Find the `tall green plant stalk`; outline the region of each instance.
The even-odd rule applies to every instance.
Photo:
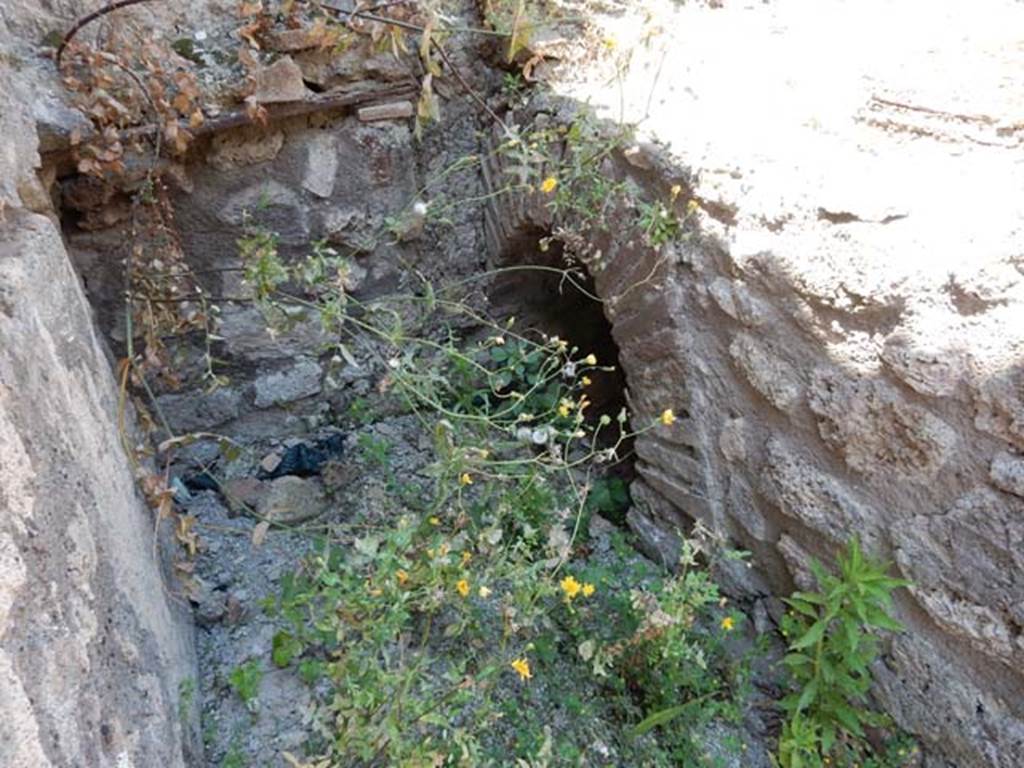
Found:
[[[795,592],[786,602],[790,609],[783,622],[783,633],[791,642],[784,664],[789,670],[795,690],[783,699],[781,704],[788,717],[781,734],[778,763],[783,768],[819,768],[830,754],[857,761],[867,751],[864,726],[882,727],[888,723],[885,716],[868,709],[866,698],[871,683],[870,666],[879,654],[878,630],[900,631],[903,627],[889,615],[891,592],[910,583],[887,576],[888,565],[865,559],[858,540],[854,537],[839,560],[839,576],[831,575],[815,560],[810,566],[819,586],[819,592]]]

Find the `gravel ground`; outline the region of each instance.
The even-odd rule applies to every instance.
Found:
[[[315,732],[314,694],[291,669],[277,669],[269,658],[275,632],[280,628],[262,606],[280,592],[282,578],[317,548],[317,539],[329,531],[336,538],[348,538],[351,524],[380,525],[404,510],[401,500],[426,499],[429,479],[423,472],[432,456],[430,438],[414,415],[396,415],[371,424],[349,426],[343,456],[324,465],[320,476],[301,479],[310,489],[318,488],[326,500],[316,506],[317,515],[291,527],[264,527],[235,503],[236,513],[216,490],[198,491],[182,506],[194,519],[200,543],[194,566],[196,629],[200,668],[197,690],[209,767],[286,766],[285,751],[301,758],[309,736]],[[641,758],[654,735],[642,737],[623,755],[622,724],[615,721],[608,695],[570,649],[561,649],[527,689],[497,694],[499,708],[507,712],[487,737],[493,751],[510,750],[525,727],[540,735],[573,732],[575,742],[589,745],[570,764],[553,755],[551,765],[625,766],[658,765]],[[701,735],[706,748],[705,765],[768,767],[765,744],[774,727],[763,715],[766,696],[756,688],[742,726],[714,723]],[[646,570],[652,579],[657,568],[639,553],[621,544],[627,533],[601,518],[594,518],[586,562],[575,562],[573,568],[627,568],[630,573]],[[231,461],[222,461],[211,472],[234,481],[252,477],[299,440],[253,442]],[[261,670],[255,701],[247,706],[231,685],[231,674],[243,665]],[[751,621],[731,641],[737,658],[751,650],[757,622]],[[446,652],[443,639],[432,651],[440,661]],[[770,674],[760,675],[771,690]]]

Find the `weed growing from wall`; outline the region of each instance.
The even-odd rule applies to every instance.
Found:
[[[841,765],[865,764],[871,753],[864,728],[891,726],[888,718],[867,708],[866,699],[871,682],[870,667],[879,654],[878,630],[899,631],[903,627],[888,614],[893,590],[910,584],[886,575],[887,566],[867,559],[854,538],[839,561],[839,575],[832,575],[816,562],[810,563],[820,591],[794,593],[786,602],[790,609],[781,629],[790,642],[790,652],[784,659],[796,690],[780,702],[787,716],[780,740],[779,761],[782,768],[817,768],[834,763]]]

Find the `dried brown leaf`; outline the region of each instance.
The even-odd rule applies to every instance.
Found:
[[[184,115],[188,113],[192,105],[192,101],[191,97],[183,92],[179,92],[174,98],[172,102],[172,107],[179,113]]]

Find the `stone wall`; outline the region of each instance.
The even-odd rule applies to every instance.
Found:
[[[219,134],[179,171],[179,186],[173,190],[173,231],[180,236],[185,268],[191,270],[208,299],[216,371],[223,383],[212,392],[203,377],[206,339],[201,332],[168,341],[178,380],[167,385],[155,378],[153,412],[177,434],[203,430],[250,437],[301,433],[332,418],[332,412],[366,391],[365,376],[337,353],[338,338],[324,333],[317,315],[294,306],[285,315],[254,306],[252,287],[243,281],[239,240],[256,226],[277,234],[280,258],[289,265],[312,254],[312,243],[320,240],[350,261],[348,289],[363,297],[396,285],[401,260],[416,252],[406,244],[379,241],[384,219],[411,203],[416,193],[416,167],[411,132],[404,122],[363,123],[352,113],[336,111],[272,123],[267,131],[245,128]],[[98,311],[97,324],[115,347],[122,348],[125,334],[122,266],[116,255],[130,224],[123,220],[108,228],[85,230],[70,225],[66,233],[73,260],[87,283],[89,298]]]
[[[652,545],[668,541],[662,533],[689,517],[707,520],[753,552],[762,583],[747,577],[736,587],[779,594],[808,581],[808,558],[828,560],[853,534],[915,585],[899,595],[898,613],[907,627],[875,669],[878,701],[928,747],[928,764],[938,766],[1017,766],[1024,751],[1024,621],[1022,458],[1024,451],[1024,284],[1021,144],[1020,57],[1014,53],[1024,7],[1008,0],[938,6],[925,0],[844,2],[694,3],[649,0],[591,20],[606,43],[603,55],[589,57],[563,40],[546,52],[567,62],[547,74],[552,88],[570,101],[588,103],[609,120],[639,123],[638,142],[606,169],[663,202],[676,182],[698,206],[699,229],[659,254],[642,247],[627,223],[632,211],[606,222],[613,234],[595,235],[591,267],[615,330],[635,407],[648,419],[667,405],[687,414],[681,430],[660,430],[638,443],[640,506],[632,522]],[[656,280],[631,288],[655,269]]]
[[[453,173],[452,163],[479,152],[478,115],[470,102],[445,101],[444,121],[415,139],[411,119],[416,93],[408,74],[416,68],[415,53],[396,60],[391,54],[371,56],[357,45],[342,54],[328,56],[318,49],[293,53],[301,76],[292,77],[303,113],[278,117],[271,107],[267,125],[231,128],[200,137],[165,177],[173,218],[167,220],[172,236],[179,239],[182,262],[206,297],[206,306],[192,300],[187,307],[210,314],[211,353],[221,384],[211,391],[203,363],[207,339],[201,331],[166,340],[174,366],[174,382],[152,377],[154,420],[177,434],[203,430],[247,438],[297,435],[333,421],[372,386],[371,367],[356,338],[325,333],[317,314],[293,303],[285,312],[257,307],[252,287],[244,279],[239,241],[257,229],[274,233],[281,262],[292,265],[311,256],[316,242],[347,261],[346,292],[361,302],[393,290],[417,290],[417,275],[432,279],[477,268],[485,260],[479,207],[450,204],[482,187],[473,165]],[[102,188],[80,175],[66,174],[57,183],[66,220],[64,232],[74,264],[82,275],[100,332],[118,353],[125,349],[123,244],[131,240],[126,192]],[[315,106],[352,93],[359,103],[341,106]],[[464,66],[473,52],[453,45],[452,58]],[[439,212],[428,220],[419,209],[429,204]],[[302,300],[301,288],[290,283],[283,288]],[[303,83],[317,83],[323,90],[314,94]]]
[[[877,700],[926,745],[929,766],[1016,767],[1024,750],[1024,486],[1023,432],[1024,339],[1021,335],[1024,271],[1015,252],[954,274],[924,272],[890,285],[871,285],[871,274],[860,273],[861,286],[818,254],[739,250],[710,217],[722,212],[702,202],[701,225],[661,249],[647,246],[633,224],[637,212],[622,207],[585,238],[584,259],[612,324],[636,424],[651,423],[668,406],[682,418],[672,427],[659,427],[637,439],[638,472],[630,523],[652,555],[673,563],[675,532],[700,519],[752,552],[755,571],[723,574],[734,592],[755,598],[814,586],[807,564],[813,557],[827,563],[856,534],[873,556],[894,562],[893,571],[915,583],[898,595],[896,613],[907,629],[893,640],[875,670]],[[671,199],[670,186],[681,185],[676,212],[682,217],[698,181],[661,148],[644,144],[628,147],[602,169],[648,198]],[[495,259],[509,259],[522,233],[564,226],[536,199],[499,200],[488,212],[488,244]],[[502,178],[500,157],[492,166],[489,178]]]
[[[187,691],[195,676],[190,616],[172,581],[163,579],[154,516],[140,496],[121,439],[132,439],[119,430],[118,392],[109,361],[92,329],[91,313],[65,249],[50,200],[36,175],[39,161],[32,105],[41,102],[44,92],[0,66],[0,300],[0,764],[14,768],[101,766],[183,766],[198,758]]]

